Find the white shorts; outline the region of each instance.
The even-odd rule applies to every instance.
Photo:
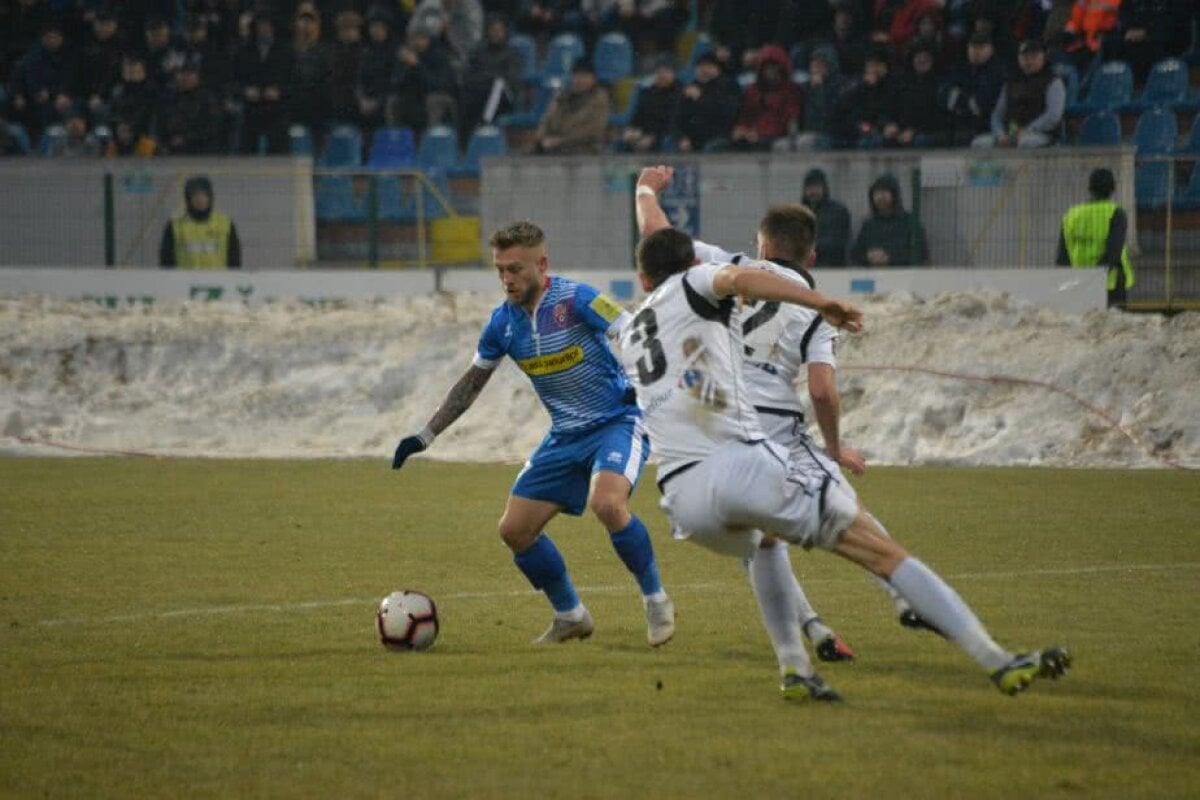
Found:
[[[857,500],[857,493],[845,478],[838,464],[827,456],[824,450],[818,447],[808,434],[803,415],[790,416],[760,412],[759,417],[760,425],[770,440],[779,444],[787,449],[792,460],[801,464],[808,462],[827,473],[839,482],[844,490]]]
[[[837,479],[812,459],[793,459],[781,445],[766,440],[755,443],[727,443],[693,466],[668,476],[661,505],[671,521],[674,538],[691,540],[717,552],[741,558],[752,558],[765,530],[806,548],[819,547],[832,550],[857,514],[857,500],[845,490],[846,483]]]

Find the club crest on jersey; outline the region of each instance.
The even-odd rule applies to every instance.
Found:
[[[540,320],[541,324],[541,333],[550,333],[560,331],[573,326],[576,322],[574,310],[574,304],[572,298],[556,303],[549,311],[548,315],[549,319]]]

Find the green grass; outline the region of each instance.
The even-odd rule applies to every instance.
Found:
[[[417,462],[396,475],[384,463],[0,459],[0,796],[573,797],[1179,797],[1200,795],[1200,551],[1200,479],[1192,472],[876,468],[859,485],[862,496],[901,541],[951,580],[1002,642],[1017,648],[1066,643],[1077,662],[1065,681],[1040,683],[1020,698],[1003,697],[960,652],[933,636],[899,628],[883,595],[851,566],[824,553],[793,554],[812,601],[859,652],[860,661],[821,670],[848,700],[841,708],[781,702],[773,658],[740,565],[668,538],[652,485],[642,486],[634,505],[652,526],[663,576],[680,609],[677,639],[659,651],[647,649],[637,593],[594,520],[562,518],[551,527],[598,626],[590,641],[546,649],[528,644],[549,620],[545,602],[531,592],[493,531],[515,468]],[[388,653],[373,638],[376,599],[401,586],[423,589],[438,599],[444,630],[433,650],[419,654]]]

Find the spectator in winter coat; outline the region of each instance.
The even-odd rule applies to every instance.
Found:
[[[766,45],[758,51],[758,78],[747,93],[731,138],[734,148],[754,150],[769,148],[772,142],[788,134],[797,123],[801,113],[802,98],[799,90],[791,79],[791,64],[786,52],[778,45]]]
[[[410,41],[399,47],[389,87],[386,115],[387,124],[392,127],[408,127],[416,131],[424,131],[429,121],[427,107],[428,85],[427,72],[421,63],[419,54]]]
[[[953,71],[941,89],[940,100],[950,117],[952,146],[968,145],[976,137],[989,131],[991,114],[1004,84],[1004,71],[997,56],[990,37],[985,34],[974,34],[968,42],[966,62]]]
[[[520,94],[524,67],[523,56],[509,41],[508,23],[504,17],[493,15],[488,18],[485,29],[485,38],[471,52],[467,69],[463,75],[462,132],[464,138],[480,123],[490,124],[495,116],[512,108]]]
[[[329,119],[331,100],[330,96],[332,71],[329,48],[321,39],[320,19],[312,3],[302,3],[294,20],[293,54],[288,92],[291,123],[305,125],[312,131],[315,145],[319,151],[323,141],[325,123]]]
[[[841,75],[860,75],[864,67],[866,55],[866,47],[858,29],[858,18],[853,4],[847,0],[842,0],[834,7],[833,32],[830,42],[838,54]]]
[[[211,37],[208,21],[205,16],[195,15],[188,18],[184,32],[183,51],[183,61],[200,65],[200,83],[207,87],[227,106],[232,97],[230,87],[233,76],[232,55],[229,50]],[[226,107],[227,112],[233,109]]]
[[[919,220],[902,206],[899,182],[891,175],[883,175],[872,184],[868,193],[872,216],[864,221],[851,252],[851,261],[853,265],[877,267],[923,266],[928,264],[929,258],[924,229]]]
[[[276,37],[275,24],[270,16],[261,14],[254,18],[252,40],[239,51],[236,63],[236,77],[242,89],[244,112],[240,150],[244,155],[258,152],[260,136],[266,136],[268,152],[273,154],[286,153],[288,146],[287,130],[289,124],[285,92],[291,78],[291,56],[285,44]]]
[[[165,17],[155,15],[147,18],[145,22],[142,54],[146,62],[149,80],[160,91],[168,90],[173,84],[175,72],[182,62],[182,53],[172,45],[171,29]]]
[[[10,104],[18,120],[24,124],[32,138],[36,138],[46,126],[62,122],[70,111],[76,95],[76,65],[64,47],[65,40],[61,28],[56,22],[46,24],[38,42],[34,43],[17,65],[12,78]]]
[[[457,71],[461,71],[471,54],[484,37],[484,12],[479,0],[422,0],[416,6],[410,19],[407,32],[410,36],[418,30],[426,32],[434,39],[443,38],[448,45],[451,61]]]
[[[99,156],[102,150],[101,145],[93,134],[89,132],[85,115],[82,111],[72,111],[67,114],[64,127],[65,134],[53,142],[48,154],[53,157],[92,158]]]
[[[795,139],[795,145],[800,148],[828,147],[835,137],[837,105],[840,97],[845,90],[845,81],[840,71],[836,50],[831,45],[822,45],[813,49],[809,59],[809,81],[804,90],[804,100],[798,135]]]
[[[622,146],[630,151],[644,153],[660,150],[665,137],[671,133],[683,94],[676,80],[676,73],[669,57],[660,57],[656,65],[652,85],[639,89],[638,104],[630,125],[622,133]]]
[[[1145,81],[1150,70],[1156,62],[1168,56],[1177,56],[1185,50],[1189,42],[1189,0],[1122,0],[1117,29],[1104,37],[1105,58],[1123,60],[1129,63],[1139,84]]]
[[[590,62],[581,58],[573,65],[569,86],[554,97],[538,126],[532,152],[559,155],[598,154],[603,151],[610,107],[607,91],[599,85]]]
[[[727,147],[739,110],[741,95],[737,83],[725,74],[719,60],[713,54],[706,54],[697,58],[694,81],[684,88],[675,124],[676,148],[681,152],[715,151]]]
[[[453,125],[458,116],[458,78],[451,55],[451,51],[443,36],[435,36],[430,32],[418,29],[409,34],[408,44],[417,55],[426,83],[426,112],[429,125]]]
[[[331,121],[356,124],[359,120],[358,104],[356,90],[363,53],[362,32],[363,18],[357,11],[348,10],[338,13],[335,19],[336,39],[332,47],[330,70],[330,87]]]
[[[168,153],[176,155],[194,155],[218,153],[222,150],[220,139],[222,117],[218,99],[210,89],[202,84],[200,64],[195,61],[186,61],[176,73],[174,90],[170,95],[163,112],[160,127],[161,138]]]
[[[1043,147],[1057,140],[1065,106],[1066,93],[1064,83],[1052,70],[1047,60],[1044,45],[1039,40],[1027,40],[1020,45],[1018,60],[1020,69],[1004,86],[991,115],[991,133],[977,137],[971,144],[975,147],[1006,146],[1029,147]]]
[[[817,220],[816,257],[815,267],[845,267],[847,250],[851,234],[851,221],[848,209],[841,203],[831,198],[825,173],[819,169],[812,169],[805,176],[803,186],[803,204],[813,212]]]
[[[904,146],[946,146],[950,141],[948,118],[939,100],[940,81],[936,73],[933,51],[920,44],[913,50],[909,59],[910,69],[899,81],[900,103],[898,117],[899,132],[895,140],[896,144]]]
[[[107,101],[113,88],[121,77],[122,53],[124,46],[116,17],[110,11],[102,10],[94,18],[82,51],[80,62],[79,94],[93,119],[103,120],[107,111]]]
[[[900,114],[898,81],[890,74],[889,58],[885,50],[875,49],[866,57],[862,77],[843,94],[838,106],[839,134],[837,142],[838,146],[863,147],[896,146],[900,131],[898,120]]]
[[[160,94],[148,79],[146,65],[140,55],[132,54],[125,57],[122,64],[122,80],[113,90],[109,103],[109,113],[111,118],[125,123],[131,130],[131,141],[135,141],[141,137],[155,137],[157,130],[157,114]]]
[[[360,121],[368,138],[372,130],[384,124],[385,107],[392,89],[393,74],[397,64],[397,53],[392,35],[392,16],[383,9],[372,9],[367,18],[367,41],[362,53],[356,91]],[[424,82],[420,94],[420,127],[424,127]],[[416,59],[415,52],[411,58],[415,65]]]

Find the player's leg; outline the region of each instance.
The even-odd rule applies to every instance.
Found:
[[[868,573],[871,578],[884,592],[893,604],[899,623],[904,627],[919,630],[926,630],[944,636],[940,630],[918,615],[888,581],[872,573]],[[882,523],[868,511],[862,507],[860,502],[860,508],[883,536],[890,538],[890,534]]]
[[[887,580],[920,617],[928,621],[986,670],[1002,691],[1011,695],[1021,691],[1036,677],[1057,677],[1065,672],[1071,660],[1065,650],[1054,648],[1016,656],[996,643],[961,596],[930,568],[909,553],[893,539],[883,534],[867,512],[859,511],[831,550]]]
[[[647,639],[652,646],[664,645],[673,636],[675,613],[673,603],[663,589],[651,540],[646,526],[629,508],[629,498],[637,482],[649,450],[648,443],[639,421],[623,420],[610,426],[598,436],[591,466],[592,470],[588,505],[609,534],[613,548],[637,582],[642,594],[647,616]]]
[[[578,597],[560,551],[543,529],[560,510],[577,515],[581,514],[586,496],[586,484],[572,474],[570,454],[554,436],[548,436],[530,458],[515,482],[499,527],[500,536],[514,553],[514,562],[535,588],[545,593],[555,612],[551,625],[536,642],[552,643],[590,636],[594,626],[590,615]]]

